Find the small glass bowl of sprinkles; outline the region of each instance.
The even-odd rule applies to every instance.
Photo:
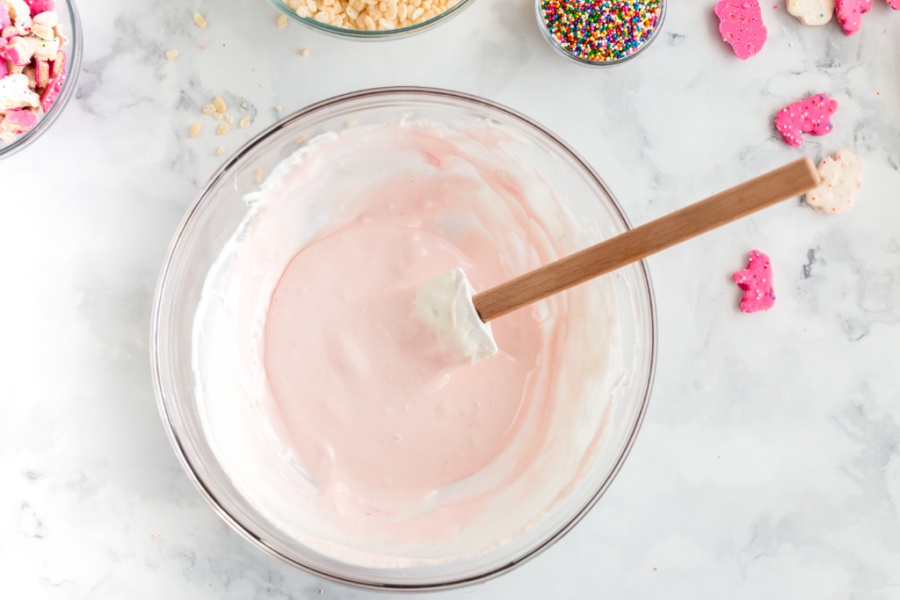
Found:
[[[541,30],[552,46],[565,56],[581,64],[601,67],[617,65],[634,57],[648,47],[657,38],[665,17],[666,0],[537,0],[537,17]]]

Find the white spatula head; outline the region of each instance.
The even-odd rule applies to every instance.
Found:
[[[456,268],[425,281],[416,290],[414,305],[415,316],[427,325],[435,335],[437,342],[437,349],[449,364],[472,364],[493,356],[499,351],[493,336],[490,325],[482,321],[472,301],[474,292],[462,268]]]

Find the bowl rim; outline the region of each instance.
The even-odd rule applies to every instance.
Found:
[[[404,38],[419,34],[432,28],[459,14],[466,8],[472,5],[476,0],[461,0],[443,12],[438,14],[426,21],[407,27],[389,30],[359,30],[337,27],[317,21],[307,17],[301,17],[282,0],[268,0],[271,4],[298,23],[330,36],[345,39],[360,41],[381,41]]]
[[[33,144],[47,132],[63,112],[75,92],[80,74],[83,55],[83,28],[78,9],[74,0],[63,0],[68,8],[73,30],[68,33],[70,51],[67,53],[66,76],[62,91],[49,112],[44,114],[35,127],[21,135],[17,140],[5,145],[0,145],[0,160],[13,156]]]
[[[169,296],[170,272],[175,255],[180,246],[190,224],[210,192],[237,162],[273,135],[295,121],[330,106],[364,98],[414,94],[431,97],[455,99],[496,110],[535,128],[559,146],[601,187],[628,231],[633,227],[623,209],[604,181],[580,155],[554,133],[530,118],[508,107],[475,95],[433,87],[392,86],[365,89],[335,96],[312,104],[295,112],[261,132],[236,151],[210,178],[185,213],[167,249],[155,290],[150,322],[150,366],[157,406],[167,435],[186,474],[213,510],[236,532],[256,547],[290,565],[317,577],[354,588],[378,591],[403,592],[420,592],[452,590],[493,579],[514,569],[536,557],[561,539],[584,518],[604,494],[619,473],[635,442],[645,416],[653,389],[658,359],[658,316],[653,285],[646,259],[636,263],[647,287],[647,302],[649,322],[649,348],[646,386],[637,415],[624,447],[608,475],[583,506],[569,518],[565,524],[525,554],[494,569],[475,576],[425,584],[374,583],[340,576],[310,566],[275,549],[226,511],[191,463],[178,434],[163,391],[159,341],[163,300]]]

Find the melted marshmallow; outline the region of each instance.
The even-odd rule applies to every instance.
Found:
[[[258,193],[248,196],[248,214],[209,272],[195,320],[193,363],[206,434],[219,462],[248,502],[287,535],[332,559],[373,567],[428,565],[480,555],[526,531],[574,491],[599,451],[622,371],[621,342],[612,284],[601,279],[506,316],[492,323],[500,354],[475,365],[451,369],[419,322],[410,318],[415,286],[435,275],[462,266],[476,289],[485,289],[581,248],[590,242],[539,175],[512,158],[506,149],[525,143],[499,127],[483,124],[452,129],[418,121],[353,128],[321,137],[279,166]]]

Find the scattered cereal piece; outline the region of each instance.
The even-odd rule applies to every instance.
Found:
[[[195,13],[193,16],[193,20],[196,25],[201,28],[207,28],[207,22],[205,18],[199,13]]]
[[[308,48],[304,48],[298,53],[302,56],[305,57],[309,57],[310,55],[310,51]],[[900,0],[897,0],[897,2],[900,2]]]
[[[309,139],[309,135],[302,135],[295,139],[295,144],[301,144],[305,142]]]
[[[275,106],[274,107],[274,111],[277,113],[281,113],[283,109],[281,105],[277,105]]]
[[[221,123],[217,129],[216,131],[217,135],[223,135],[228,132],[230,127],[228,123]]]
[[[838,20],[846,35],[851,35],[857,32],[861,28],[862,20],[862,15],[872,10],[873,0],[836,0],[836,13]]]
[[[829,214],[838,214],[850,209],[858,191],[861,187],[865,166],[863,160],[846,149],[841,149],[833,157],[826,157],[819,163],[818,170],[821,180],[821,184],[806,194],[806,202],[818,211]]]
[[[233,124],[234,120],[234,117],[229,114],[225,114],[224,117],[225,122],[229,125]]]
[[[213,104],[216,111],[220,113],[225,113],[227,110],[227,106],[225,102],[222,98],[217,96],[214,100]]]
[[[189,133],[190,137],[193,138],[197,137],[200,134],[202,126],[200,123],[195,123],[190,126]]]
[[[771,264],[768,256],[757,250],[752,250],[750,254],[747,268],[734,273],[732,279],[744,293],[740,303],[740,311],[746,313],[751,313],[763,310],[767,310],[774,305],[775,297],[773,286]]]
[[[254,179],[257,184],[261,184],[263,180],[263,171],[262,167],[259,167],[255,169],[254,175]]]
[[[165,52],[165,56],[169,61],[177,59],[180,55],[179,51],[175,49],[170,49]]]
[[[222,120],[224,117],[224,113],[218,112],[214,112],[211,116],[216,120]]]
[[[802,145],[803,139],[801,134],[805,133],[817,136],[825,135],[833,129],[830,119],[838,107],[837,101],[831,99],[825,94],[817,94],[804,100],[791,104],[780,111],[775,119],[775,126],[787,144],[794,147]]]
[[[715,6],[714,12],[720,21],[719,31],[724,41],[731,45],[736,55],[743,60],[758,53],[762,48],[767,39],[767,30],[762,20],[761,9],[757,0],[720,0]]]
[[[344,126],[348,128],[353,127],[357,125],[357,121],[354,119],[348,119],[344,124]]]
[[[224,147],[223,146],[219,146],[216,151],[216,153],[219,157],[220,156],[224,155],[226,151]]]
[[[241,103],[240,107],[242,111],[247,109],[249,105],[248,102],[245,101]]]
[[[835,0],[786,0],[786,8],[788,13],[795,17],[803,24],[813,26],[820,26],[828,23],[831,19],[835,9]]]
[[[201,112],[206,115],[212,115],[216,113],[217,111],[214,105],[212,104],[208,104],[203,107]]]
[[[240,120],[239,124],[239,128],[246,128],[251,124],[251,120],[249,116],[245,116]]]
[[[277,26],[280,28],[286,28],[288,24],[288,20],[286,15],[282,14],[283,15],[280,15],[277,21]]]

